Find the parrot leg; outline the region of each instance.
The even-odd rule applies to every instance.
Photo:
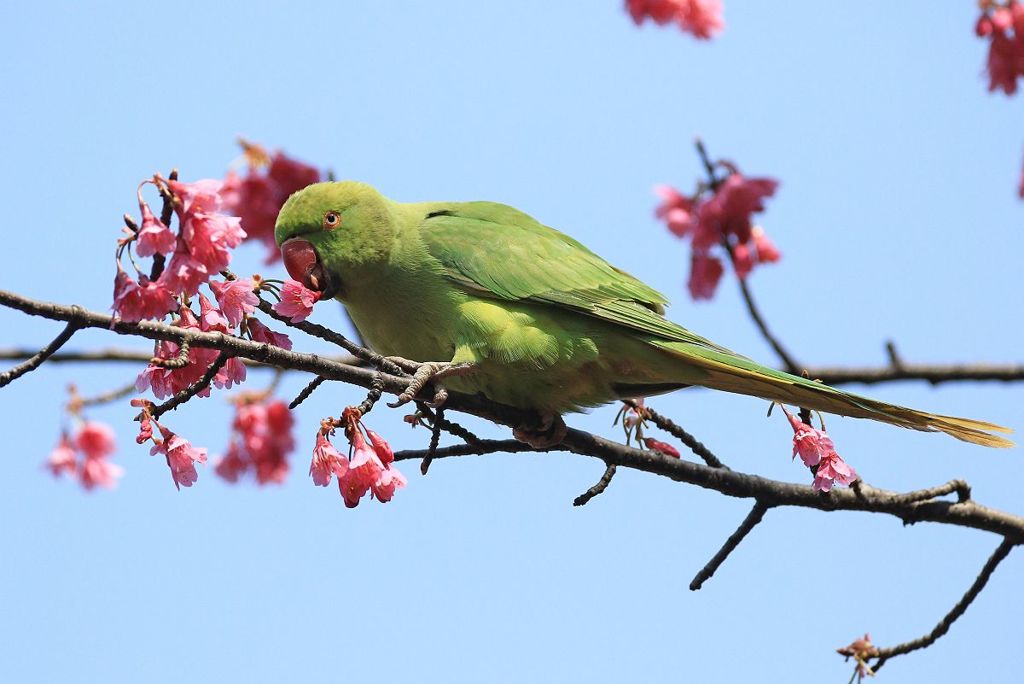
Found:
[[[520,426],[513,429],[513,436],[519,441],[526,443],[535,448],[542,449],[556,446],[563,441],[567,433],[567,425],[558,413],[548,413],[543,415],[539,425]]]
[[[436,383],[444,378],[463,375],[473,372],[476,368],[475,364],[468,363],[434,362],[420,363],[408,385],[395,402],[387,403],[390,408],[397,408],[412,401],[428,382],[433,382],[436,388],[432,401],[427,404],[433,408],[436,408],[444,404],[448,396],[448,391]],[[388,357],[398,365],[409,364],[407,360],[396,357]]]

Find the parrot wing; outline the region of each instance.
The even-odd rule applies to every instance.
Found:
[[[732,352],[669,321],[662,316],[667,299],[663,295],[627,273],[613,266],[570,237],[509,206],[488,202],[469,202],[433,205],[420,227],[420,233],[430,254],[442,264],[451,280],[461,288],[478,296],[514,301],[528,301],[562,308],[674,342],[683,342],[728,354]]]

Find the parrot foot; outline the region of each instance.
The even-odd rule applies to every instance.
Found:
[[[443,405],[447,399],[448,393],[446,389],[437,384],[437,381],[447,377],[451,377],[468,374],[476,368],[472,363],[427,362],[420,364],[406,388],[398,397],[396,401],[387,404],[392,408],[397,408],[411,402],[428,383],[433,382],[435,386],[435,390],[432,400],[426,404],[433,408],[437,408]],[[388,359],[398,363],[397,357]]]
[[[555,413],[543,414],[539,425],[520,426],[513,429],[513,436],[518,440],[538,449],[548,448],[556,446],[563,441],[567,433],[567,426],[560,414]]]

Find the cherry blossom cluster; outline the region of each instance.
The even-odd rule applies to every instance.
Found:
[[[289,471],[288,455],[295,447],[292,431],[294,420],[286,404],[278,399],[270,400],[266,392],[256,393],[244,392],[233,398],[235,414],[232,424],[232,435],[226,453],[215,465],[215,472],[225,480],[234,483],[250,471],[259,485],[283,483]]]
[[[655,212],[656,217],[664,221],[671,232],[679,238],[691,240],[691,260],[688,287],[693,300],[709,299],[713,297],[724,271],[722,255],[729,258],[737,277],[745,279],[756,265],[777,262],[781,255],[761,226],[753,224],[753,214],[764,211],[764,200],[775,193],[779,181],[769,178],[749,178],[742,175],[735,166],[727,162],[718,163],[730,173],[715,189],[700,183],[693,195],[687,196],[667,184],[656,186],[655,193],[662,199]]]
[[[978,36],[989,40],[989,50],[985,67],[990,80],[989,91],[1001,90],[1009,96],[1017,91],[1018,78],[1024,77],[1024,4],[1016,0],[1005,2],[997,2],[993,0],[983,0],[979,3],[982,11],[974,29]]]
[[[253,315],[260,302],[259,293],[264,290],[278,300],[272,308],[295,323],[309,316],[319,295],[295,281],[267,280],[258,275],[241,279],[228,272],[233,250],[248,236],[241,217],[229,214],[225,183],[213,179],[187,183],[156,176],[140,185],[137,193],[142,224],[126,218],[126,236],[118,241],[113,309],[116,317],[125,322],[168,318],[171,325],[189,330],[237,335],[290,350],[293,344],[287,335],[271,330]],[[236,403],[235,435],[226,457],[218,463],[218,473],[232,480],[251,467],[260,483],[281,481],[287,472],[286,454],[294,447],[289,432],[292,420],[283,404],[253,402],[244,397]],[[183,349],[176,341],[157,341],[153,359],[135,380],[138,392],[149,390],[160,400],[193,388],[198,397],[210,396],[210,386],[227,389],[246,380],[246,366],[237,358],[220,359],[220,351],[202,348]],[[154,420],[159,432],[154,436],[148,400],[138,399],[132,402],[144,409],[139,443],[153,441],[152,453],[165,455],[176,486],[190,486],[197,478],[194,464],[206,462],[206,449],[198,449]],[[149,184],[156,186],[170,210],[164,215],[177,218],[177,232],[156,216],[142,196],[142,188]],[[143,272],[136,257],[152,257],[152,267]],[[199,384],[216,363],[216,372],[206,385]],[[136,274],[130,276],[122,263],[125,256]],[[292,163],[279,153],[280,165]],[[205,284],[210,296],[200,290]]]
[[[274,229],[277,216],[286,199],[293,193],[321,180],[321,173],[315,167],[289,157],[279,151],[269,154],[260,146],[240,139],[247,168],[245,176],[240,176],[235,170],[230,170],[225,178],[222,193],[226,210],[240,217],[247,234],[247,239],[261,241],[268,249],[266,263],[273,263],[282,257],[274,240]]]
[[[823,492],[828,492],[836,485],[848,486],[858,479],[857,473],[837,453],[833,442],[823,429],[819,430],[805,423],[782,407],[794,431],[793,444],[793,458],[799,455],[804,464],[814,472],[813,488]]]
[[[642,24],[647,18],[659,25],[674,23],[684,32],[690,33],[698,39],[709,39],[724,29],[723,8],[720,0],[626,0],[625,7],[637,25]]]
[[[75,478],[87,491],[96,487],[113,488],[116,484],[116,480],[123,475],[123,469],[110,462],[109,458],[116,450],[115,432],[108,426],[98,422],[78,419],[79,425],[70,437],[65,431],[44,464],[55,477],[68,476]]]
[[[315,485],[327,487],[335,477],[346,507],[354,508],[367,493],[382,503],[390,501],[396,490],[406,486],[407,480],[394,464],[394,456],[390,445],[377,433],[363,425],[359,411],[353,407],[345,408],[340,422],[330,419],[324,420],[318,433],[309,472]],[[349,443],[348,456],[341,454],[329,439],[338,427],[343,427],[345,436]]]

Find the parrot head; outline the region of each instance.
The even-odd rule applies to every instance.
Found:
[[[310,289],[319,291],[321,300],[345,295],[347,277],[358,277],[359,272],[388,257],[394,238],[393,224],[389,201],[369,185],[352,181],[316,183],[291,195],[282,207],[275,224],[275,239],[280,248],[285,266],[290,276]]]

